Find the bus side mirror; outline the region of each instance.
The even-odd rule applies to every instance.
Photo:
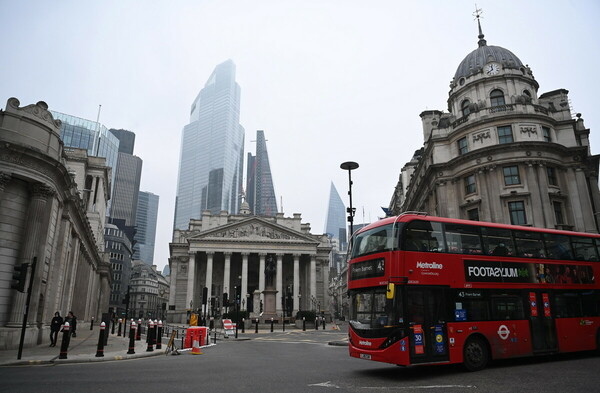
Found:
[[[395,284],[393,283],[388,283],[387,288],[386,294],[386,298],[390,300],[394,298],[395,290]]]

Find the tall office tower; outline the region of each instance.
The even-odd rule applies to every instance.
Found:
[[[275,216],[278,211],[271,172],[270,167],[264,134],[263,130],[257,130],[256,143],[256,156],[252,156],[252,154],[248,152],[247,173],[247,182],[246,193],[247,201],[253,214],[260,216]]]
[[[115,176],[119,147],[119,139],[114,135],[103,125],[97,122],[80,118],[55,111],[50,111],[54,118],[61,121],[61,138],[66,148],[70,147],[86,149],[89,156],[103,157],[106,158],[106,165],[112,168],[111,183],[114,191]],[[109,209],[111,204],[109,200]]]
[[[127,130],[121,129],[110,129],[109,131],[118,138],[120,142],[119,145],[119,152],[127,153],[133,155],[134,148],[135,142],[135,133]]]
[[[332,181],[330,190],[330,194],[327,212],[327,217],[325,227],[325,233],[338,240],[339,248],[341,250],[345,250],[347,242],[346,229],[346,208]]]
[[[156,232],[159,200],[159,196],[149,192],[140,191],[138,198],[136,220],[137,230],[135,236],[134,252],[133,259],[140,260],[152,267],[154,253]]]
[[[182,134],[174,224],[174,229],[187,229],[190,219],[199,219],[203,210],[210,210],[213,214],[223,210],[237,214],[241,203],[243,169],[244,129],[239,123],[240,101],[240,88],[235,79],[235,65],[230,59],[217,66],[191,106],[190,123],[184,127]]]
[[[132,227],[136,225],[136,215],[138,196],[140,184],[142,168],[142,159],[133,155],[133,151],[135,136],[133,132],[125,130],[117,130],[111,129],[110,132],[119,139],[120,143],[117,164],[115,170],[115,179],[113,184],[112,205],[110,213],[111,219],[124,220],[124,225]],[[123,231],[125,229],[120,227]]]

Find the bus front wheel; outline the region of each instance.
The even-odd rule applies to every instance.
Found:
[[[486,367],[489,360],[489,351],[487,346],[485,342],[482,338],[478,337],[472,337],[467,340],[464,346],[463,353],[463,360],[465,368],[469,371],[477,371],[481,370]]]

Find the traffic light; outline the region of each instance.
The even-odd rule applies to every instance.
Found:
[[[13,283],[11,284],[11,288],[16,290],[20,292],[25,292],[25,288],[28,270],[29,264],[27,263],[23,263],[18,266],[14,266],[13,279]]]
[[[235,300],[237,304],[240,304],[241,298],[241,288],[239,287],[235,287],[235,295],[236,299]]]
[[[223,293],[223,305],[224,307],[228,307],[228,295],[227,293]]]

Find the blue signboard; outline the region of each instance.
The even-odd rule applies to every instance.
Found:
[[[445,341],[445,337],[442,325],[435,325],[434,328],[435,345],[435,349],[436,353],[441,354],[445,354],[446,350]]]

